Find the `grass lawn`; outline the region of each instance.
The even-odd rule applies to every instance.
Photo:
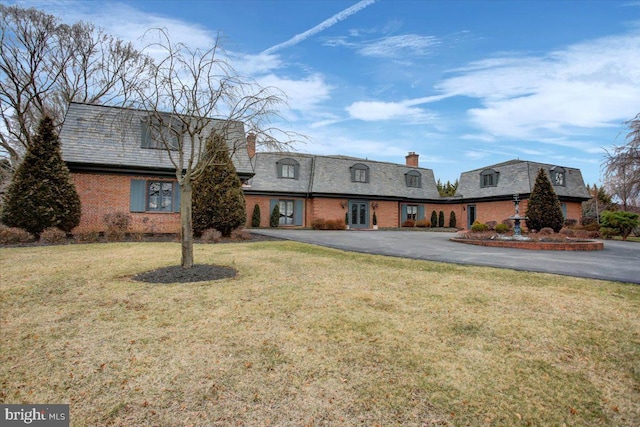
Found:
[[[368,426],[383,425],[447,426],[522,425],[543,426],[640,425],[640,286],[628,284],[356,254],[291,242],[259,242],[195,246],[196,262],[232,266],[238,270],[237,278],[189,284],[154,285],[130,280],[133,274],[178,263],[180,247],[178,243],[134,243],[11,248],[0,249],[0,403],[70,403],[72,426],[207,425]]]

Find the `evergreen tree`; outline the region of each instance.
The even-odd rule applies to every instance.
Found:
[[[527,226],[530,230],[540,230],[546,227],[552,228],[556,232],[560,231],[564,224],[564,220],[560,202],[552,185],[545,171],[541,168],[538,174],[528,202],[528,206],[526,214],[527,218],[526,222]]]
[[[50,227],[56,227],[68,233],[80,223],[81,209],[80,200],[70,176],[69,171],[62,159],[60,149],[60,142],[51,117],[45,116],[40,122],[35,136],[15,174],[5,196],[1,221],[8,226],[21,228],[38,237],[43,230]]]
[[[445,218],[444,216],[444,212],[441,210],[438,215],[438,227],[444,227]]]
[[[261,216],[260,206],[257,204],[255,204],[252,216],[252,220],[251,225],[254,228],[260,228]]]
[[[454,211],[452,211],[450,212],[449,223],[449,227],[451,228],[455,228],[456,226],[457,221],[456,220],[456,216]]]
[[[223,237],[229,237],[233,230],[244,225],[246,221],[246,211],[245,200],[240,179],[238,177],[227,147],[221,137],[209,138],[207,145],[207,155],[212,157],[211,163],[203,172],[193,184],[193,232],[200,234],[207,229],[213,228],[219,231]]]
[[[438,223],[438,218],[437,214],[435,210],[432,211],[430,222],[431,220],[431,227],[437,227]]]
[[[278,227],[280,219],[280,212],[279,205],[280,204],[276,203],[271,213],[270,218],[270,227],[274,228]]]

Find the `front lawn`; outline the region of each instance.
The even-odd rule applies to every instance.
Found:
[[[597,425],[640,426],[640,289],[637,285],[365,255],[283,241],[195,246],[196,262],[221,264],[237,269],[238,277],[211,282],[161,285],[131,281],[134,274],[179,262],[178,243],[131,243],[12,248],[0,248],[0,403],[70,403],[72,426],[292,425],[371,426]]]

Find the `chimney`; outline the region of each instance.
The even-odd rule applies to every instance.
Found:
[[[252,133],[249,133],[246,138],[246,142],[247,150],[249,157],[249,158],[253,158],[255,156],[256,152],[256,134]]]
[[[418,168],[419,166],[419,155],[414,152],[409,152],[407,156],[406,157],[406,166]]]

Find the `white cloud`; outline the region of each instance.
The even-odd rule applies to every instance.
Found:
[[[529,140],[587,132],[594,129],[617,126],[623,121],[637,114],[638,102],[640,98],[640,36],[637,32],[623,35],[608,37],[573,45],[545,56],[537,57],[516,56],[491,58],[454,71],[458,75],[442,81],[437,88],[447,95],[476,98],[481,101],[481,106],[467,111],[472,122],[484,132],[497,137]],[[580,145],[580,149],[592,149]],[[564,145],[570,143],[562,139]]]
[[[428,122],[433,121],[434,115],[429,111],[414,107],[401,102],[362,101],[357,101],[346,108],[351,118],[366,121],[397,120],[412,122]]]
[[[331,87],[325,83],[321,75],[317,74],[311,75],[306,78],[297,80],[284,77],[280,77],[274,74],[271,74],[257,78],[257,82],[264,87],[276,87],[286,94],[289,107],[292,110],[311,112],[320,104],[328,99],[330,95]]]
[[[383,58],[400,58],[425,56],[429,54],[434,46],[439,44],[438,38],[431,36],[422,36],[414,34],[406,34],[404,35],[390,36],[371,42],[369,42],[358,48],[358,53],[364,56],[369,56]]]

